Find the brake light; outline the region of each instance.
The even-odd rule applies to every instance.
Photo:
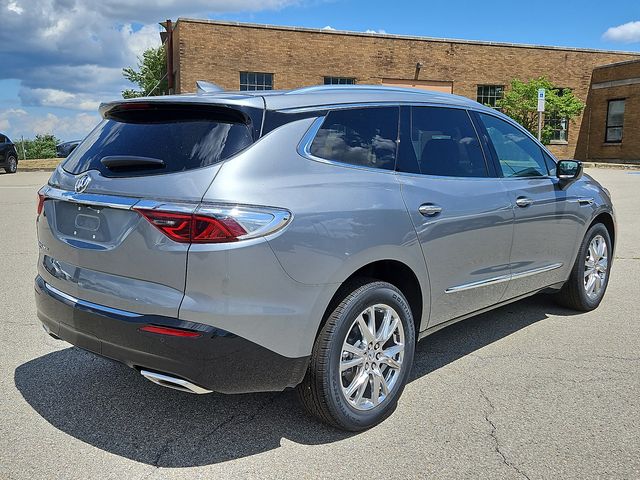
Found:
[[[261,207],[253,207],[218,205],[201,206],[192,213],[176,212],[148,209],[136,209],[145,219],[174,241],[182,243],[220,243],[233,242],[267,235],[280,229],[288,222],[291,216],[288,211],[280,209],[272,209]]]
[[[37,213],[38,216],[42,213],[44,205],[44,200],[45,202],[46,198],[43,194],[39,193],[38,194]]]
[[[152,325],[148,325],[143,327],[139,328],[139,331],[143,331],[151,333],[180,337],[200,337],[201,333],[199,332],[188,330]]]

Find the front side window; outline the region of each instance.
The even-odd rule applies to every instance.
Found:
[[[0,134],[0,144],[3,143],[7,142],[7,138],[3,135]]]
[[[398,136],[398,125],[399,107],[382,107],[380,108],[370,108],[339,110],[329,112],[310,146],[310,153],[317,157],[353,165],[392,170],[395,166],[396,148]]]
[[[496,102],[503,98],[504,89],[504,85],[477,85],[477,101],[483,105],[489,106],[493,108],[497,108]]]
[[[398,167],[399,171],[429,175],[460,177],[486,177],[488,172],[484,156],[479,141],[468,114],[465,110],[439,107],[410,107],[408,122],[403,118]]]
[[[324,79],[324,84],[327,85],[353,85],[357,82],[355,78],[347,77],[341,77],[325,76]]]
[[[606,134],[605,141],[609,143],[622,143],[624,117],[625,103],[625,99],[620,100],[611,100],[608,102],[608,106],[606,128]]]
[[[522,131],[509,123],[491,115],[479,114],[482,122],[490,139],[504,177],[526,177],[547,176],[548,172],[541,148],[527,135]]]
[[[240,72],[240,90],[243,91],[269,90],[273,90],[273,73],[251,72]]]

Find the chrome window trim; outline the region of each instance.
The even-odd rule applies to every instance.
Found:
[[[446,294],[455,293],[472,289],[506,282],[512,280],[524,278],[538,274],[543,273],[557,269],[563,266],[563,263],[556,263],[544,266],[513,274],[503,275],[487,279],[450,287],[444,290]]]
[[[75,306],[80,306],[94,310],[98,312],[102,312],[112,314],[133,318],[142,316],[143,315],[109,307],[82,300],[65,293],[59,290],[46,282],[43,282],[44,286],[49,292],[49,293],[59,297],[71,303]]]

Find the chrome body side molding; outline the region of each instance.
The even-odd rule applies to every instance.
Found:
[[[445,293],[453,293],[487,286],[505,282],[516,279],[519,279],[557,269],[563,266],[563,263],[555,263],[549,265],[513,274],[499,276],[483,280],[450,287],[445,290]]]

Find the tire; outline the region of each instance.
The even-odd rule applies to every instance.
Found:
[[[17,159],[14,155],[10,155],[7,159],[5,168],[5,172],[8,173],[16,173],[17,169]]]
[[[556,297],[558,303],[569,308],[580,311],[590,311],[598,307],[604,296],[609,281],[612,258],[611,238],[604,224],[597,223],[588,230],[579,249],[577,257],[569,278]],[[592,263],[596,265],[594,273],[599,279],[600,286],[597,290],[589,287],[591,279],[587,277],[587,271]],[[595,262],[592,258],[594,251],[590,251],[594,241],[599,245],[604,242],[604,250],[597,252]],[[598,281],[591,274],[594,282],[592,287],[597,287]],[[598,259],[599,254],[604,252],[604,259]],[[596,239],[600,239],[603,241],[598,244]]]
[[[298,396],[307,411],[329,425],[348,431],[359,431],[367,429],[381,422],[395,410],[399,398],[409,377],[415,349],[415,331],[413,317],[407,300],[395,286],[385,282],[368,279],[359,279],[344,290],[345,294],[338,305],[331,311],[315,342],[307,372],[303,381],[297,388]],[[375,329],[367,334],[361,329],[360,324],[365,328],[370,325],[372,307]],[[361,385],[348,397],[348,390]],[[355,365],[342,371],[340,366],[347,367],[347,363]],[[402,353],[398,343],[404,346]]]

